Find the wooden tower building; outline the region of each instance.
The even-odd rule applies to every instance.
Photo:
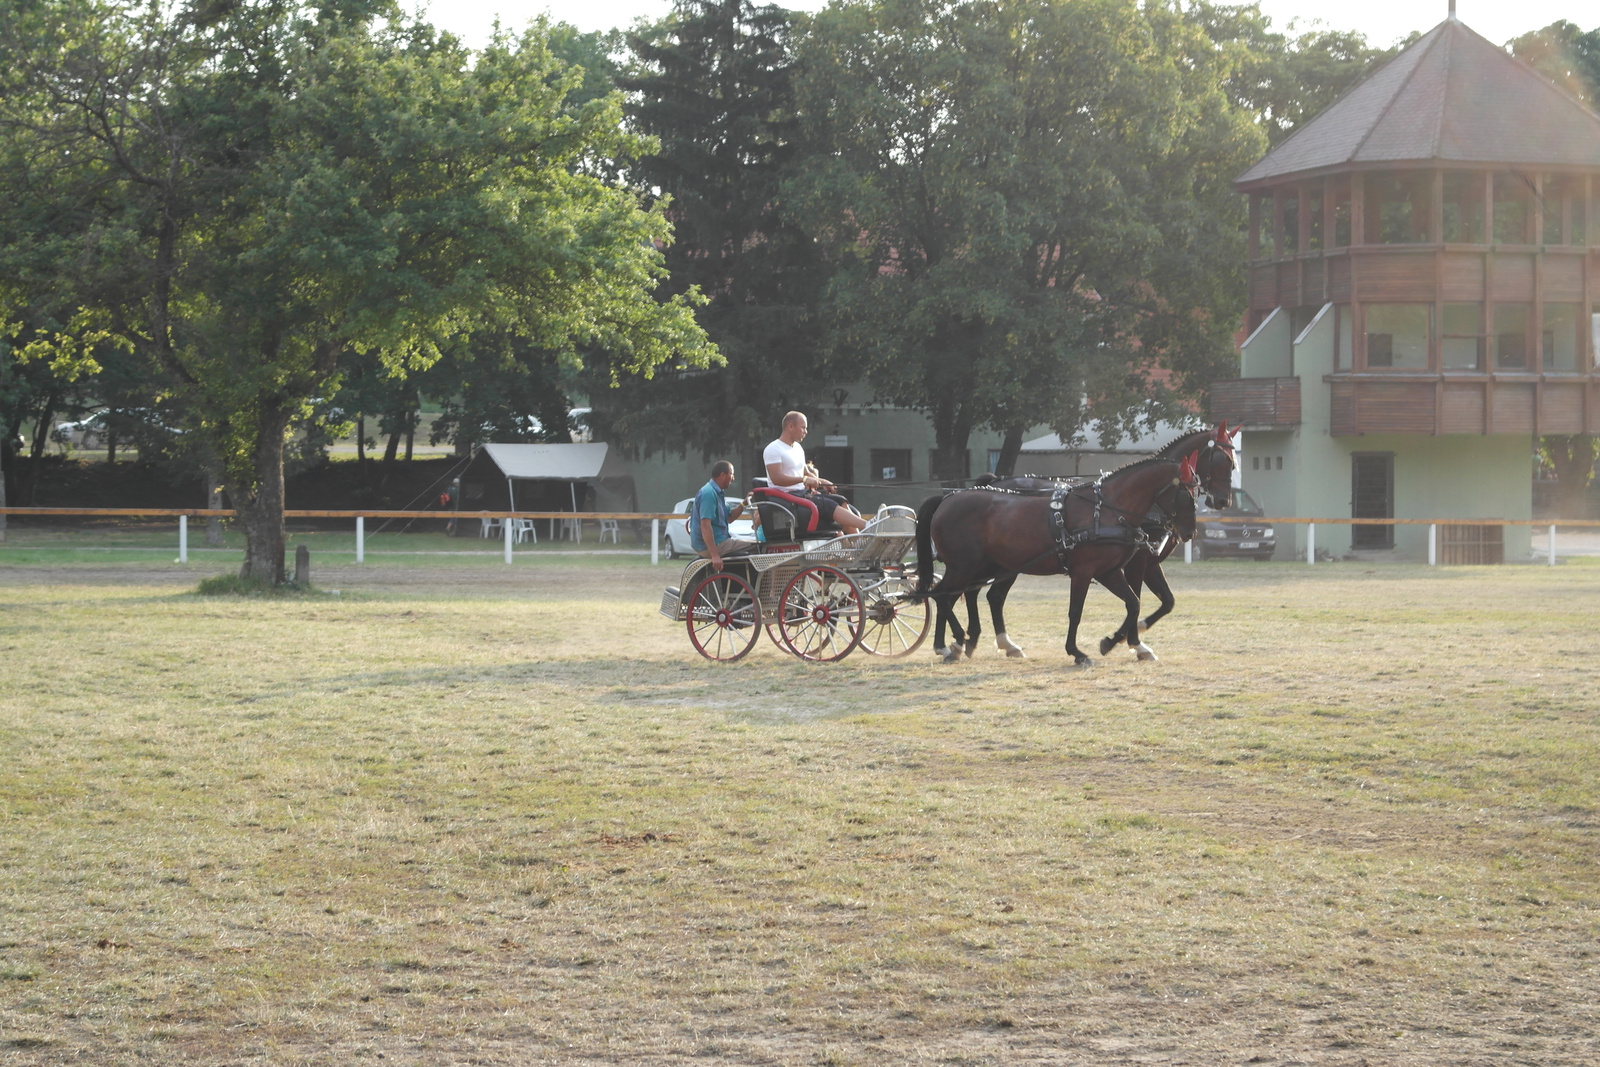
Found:
[[[1531,514],[1531,460],[1536,434],[1600,432],[1600,219],[1600,116],[1451,15],[1261,159],[1235,182],[1250,202],[1248,339],[1242,348],[1242,378],[1213,384],[1213,414],[1245,423],[1244,485],[1273,513],[1316,517],[1523,518]],[[1426,552],[1423,528],[1347,527],[1318,535],[1318,548],[1398,548],[1408,556]],[[1445,554],[1464,561],[1527,554],[1526,528],[1487,526],[1458,536]]]

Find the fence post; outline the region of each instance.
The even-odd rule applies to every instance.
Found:
[[[1438,523],[1432,523],[1429,528],[1428,557],[1428,566],[1437,566],[1437,557]]]
[[[1548,566],[1555,566],[1556,560],[1556,524],[1551,524],[1548,528],[1547,538],[1548,558]]]
[[[1193,563],[1193,545],[1192,540],[1184,542],[1184,562],[1187,564]]]
[[[179,563],[188,563],[187,555],[188,553],[188,540],[187,515],[179,515]]]
[[[1315,561],[1315,527],[1314,522],[1307,522],[1307,559],[1308,565],[1314,565]]]
[[[651,565],[655,566],[659,564],[660,522],[659,518],[652,518],[651,523]]]
[[[508,516],[503,520],[504,540],[504,560],[507,565],[513,564],[513,519]]]
[[[355,550],[355,560],[357,564],[364,562],[364,516],[356,516],[355,537],[356,535]]]

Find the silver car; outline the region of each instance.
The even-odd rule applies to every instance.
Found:
[[[662,538],[662,550],[669,559],[696,555],[689,533],[687,519],[665,520],[665,527]],[[756,539],[753,523],[749,518],[742,517],[730,523],[730,537],[752,541]],[[692,497],[680,501],[671,509],[674,513],[690,513],[694,501]],[[730,510],[742,501],[738,497],[724,497]]]

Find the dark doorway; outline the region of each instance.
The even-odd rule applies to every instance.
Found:
[[[808,455],[822,477],[840,486],[840,495],[853,500],[853,492],[849,487],[854,481],[853,447],[834,447],[809,450]]]
[[[1352,455],[1352,490],[1351,513],[1353,518],[1392,518],[1394,513],[1393,478],[1393,453],[1357,453]],[[1388,549],[1394,546],[1393,525],[1357,525],[1352,527],[1352,546],[1358,549]]]

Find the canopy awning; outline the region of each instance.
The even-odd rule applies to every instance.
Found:
[[[484,445],[484,451],[505,477],[514,479],[570,481],[594,481],[604,477],[622,476],[627,472],[623,469],[607,470],[609,451],[606,443],[507,444],[492,443]]]

